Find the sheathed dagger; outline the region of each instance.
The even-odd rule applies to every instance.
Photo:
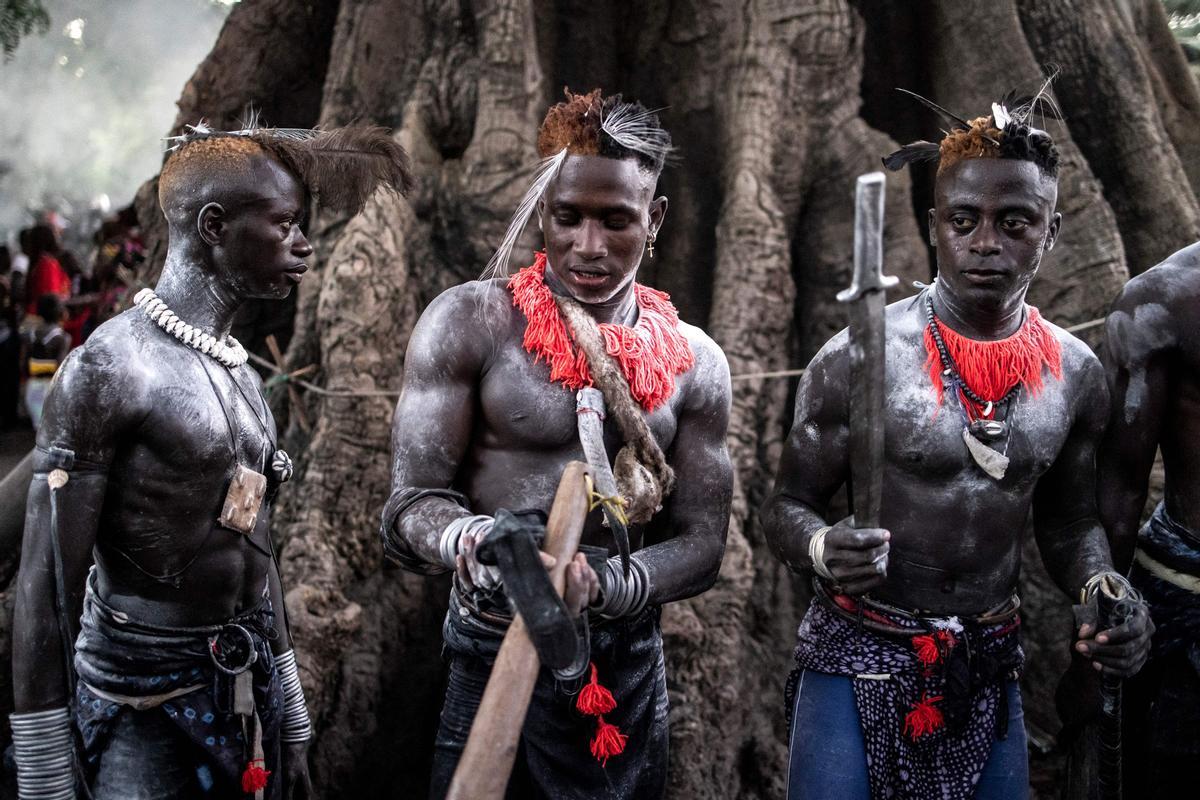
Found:
[[[861,528],[879,527],[883,475],[885,375],[885,321],[886,289],[896,285],[899,279],[882,274],[885,174],[878,171],[859,176],[856,184],[854,238],[854,270],[850,287],[837,295],[837,300],[849,305],[850,380],[849,384],[850,484],[855,526]]]

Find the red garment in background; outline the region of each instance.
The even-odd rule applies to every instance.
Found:
[[[56,294],[65,300],[71,296],[71,282],[68,276],[57,259],[47,254],[42,254],[30,270],[26,285],[27,313],[32,315],[37,313],[37,300],[44,294]]]

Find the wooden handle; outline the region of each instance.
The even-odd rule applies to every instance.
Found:
[[[540,667],[539,659],[521,616],[517,614],[504,637],[447,795],[447,800],[501,800],[504,796],[516,756],[521,731]],[[577,551],[588,510],[588,497],[584,480],[589,468],[583,462],[572,461],[565,468],[552,505],[542,549],[557,560],[550,574],[552,584],[561,597],[564,590],[566,568]]]

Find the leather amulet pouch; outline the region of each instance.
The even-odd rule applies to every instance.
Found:
[[[230,483],[218,521],[219,525],[249,536],[254,530],[258,515],[261,509],[267,488],[266,476],[243,465],[239,464]]]

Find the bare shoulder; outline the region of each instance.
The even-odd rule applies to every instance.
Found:
[[[439,370],[446,366],[480,366],[493,352],[497,342],[509,336],[513,332],[516,312],[504,279],[473,281],[449,288],[433,300],[422,313],[414,329],[409,345],[405,364],[406,372],[427,367]]]
[[[1103,367],[1098,357],[1089,345],[1060,326],[1044,320],[1060,344],[1062,379],[1067,387],[1075,408],[1079,410],[1081,402],[1084,408],[1107,408],[1105,401],[1108,395]]]
[[[706,382],[713,381],[727,386],[729,382],[729,368],[727,358],[721,348],[703,329],[680,320],[678,328],[687,340],[693,352],[695,359],[693,370],[696,377]]]
[[[64,444],[86,452],[97,444],[139,422],[148,413],[153,385],[161,378],[165,354],[159,350],[168,343],[155,341],[162,334],[136,310],[130,310],[104,323],[89,337],[86,343],[71,352],[57,373],[47,401],[38,438],[39,445]]]
[[[1186,326],[1194,325],[1194,318],[1200,296],[1200,242],[1174,253],[1164,261],[1127,282],[1112,305],[1109,324],[1118,323],[1124,332],[1132,332],[1136,329],[1143,334],[1164,333],[1178,333]]]

